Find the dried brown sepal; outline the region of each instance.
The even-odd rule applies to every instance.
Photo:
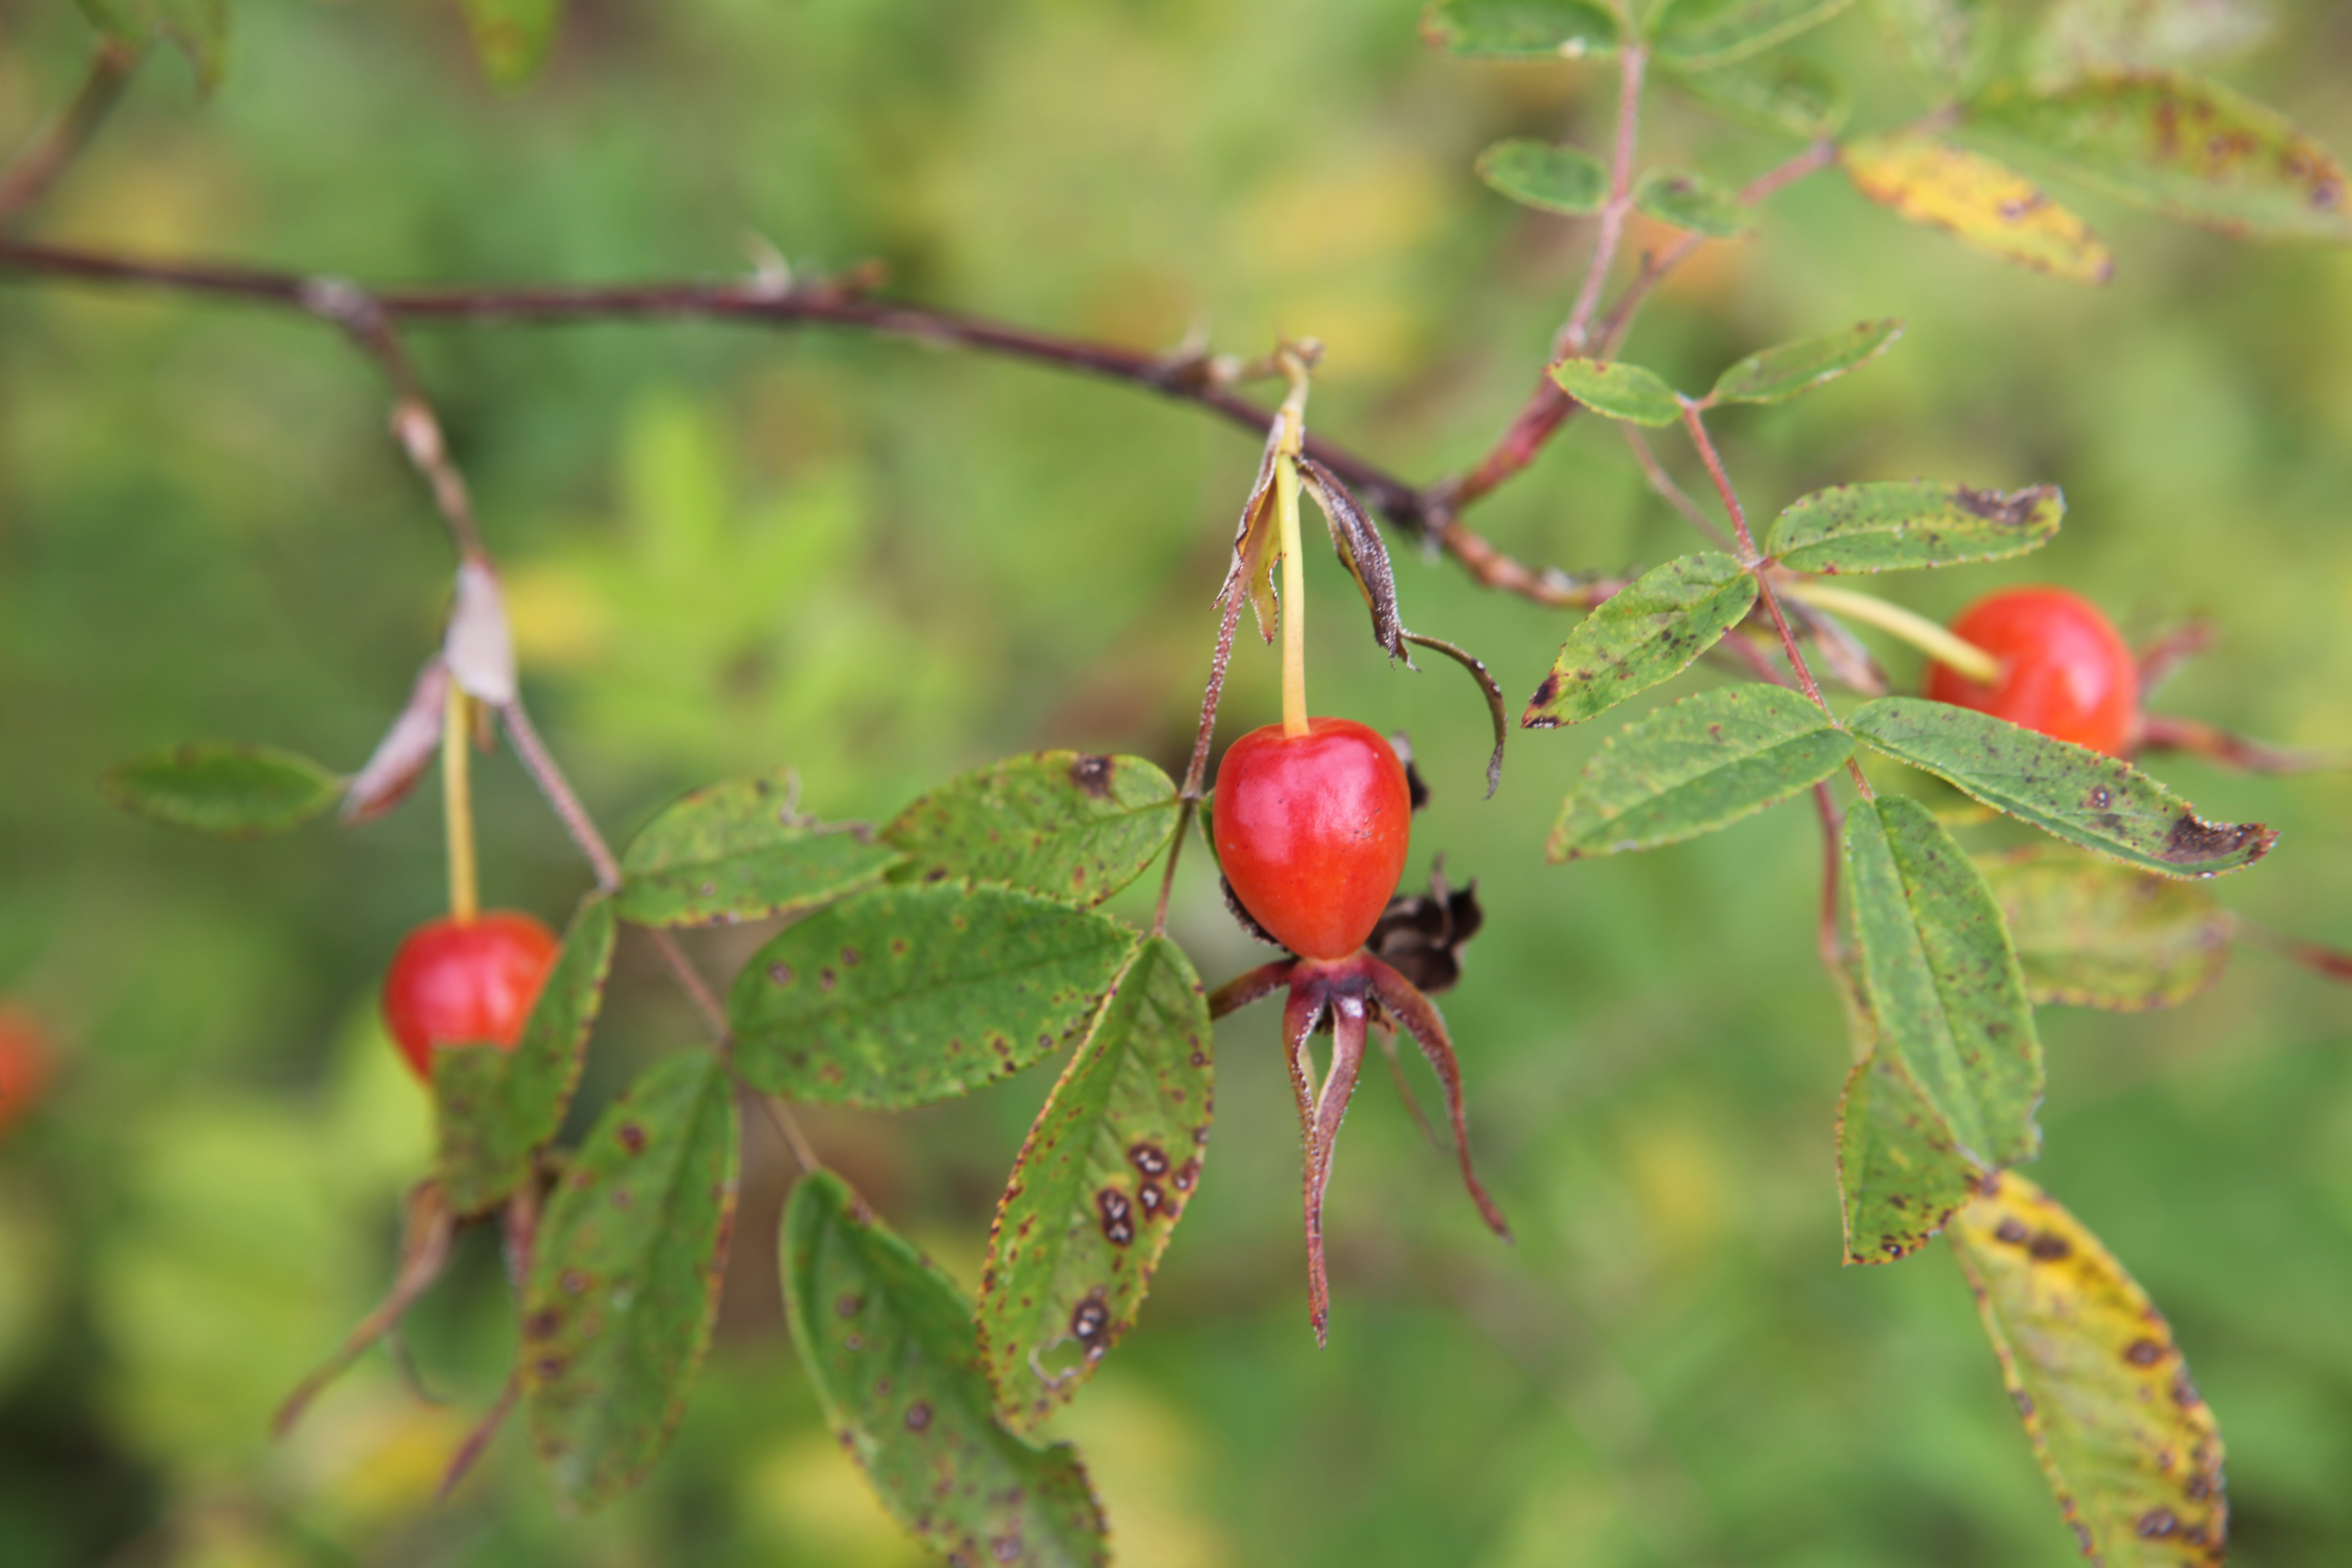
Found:
[[[406,797],[437,758],[446,710],[447,669],[438,653],[427,660],[420,671],[407,701],[346,791],[338,819],[345,826],[371,821],[389,812]]]
[[[485,559],[469,554],[460,562],[441,655],[451,676],[467,694],[491,707],[502,707],[513,701],[517,694],[516,660],[511,632],[497,573]]]
[[[1276,635],[1277,606],[1273,568],[1279,556],[1276,487],[1276,464],[1281,452],[1282,423],[1278,418],[1270,428],[1261,464],[1242,511],[1234,542],[1234,559],[1214,603],[1223,606],[1236,592],[1248,596],[1263,639],[1271,644]]]
[[[1373,953],[1427,994],[1443,993],[1459,982],[1459,951],[1483,926],[1483,913],[1475,894],[1475,881],[1456,890],[1444,879],[1442,856],[1433,867],[1429,892],[1393,896],[1366,943]]]
[[[1393,751],[1405,772],[1410,811],[1416,814],[1428,804],[1430,794],[1418,770],[1409,737],[1403,731],[1391,731],[1388,738]]]
[[[1407,643],[1417,639],[1404,628],[1400,618],[1391,566],[1379,530],[1336,474],[1314,458],[1301,456],[1297,460],[1301,480],[1325,516],[1336,554],[1355,581],[1370,612],[1375,641],[1394,659],[1401,658],[1412,668]]]
[[[1486,798],[1492,798],[1499,785],[1506,742],[1510,728],[1507,708],[1501,689],[1486,664],[1454,644],[1417,633],[1404,632],[1405,640],[1441,653],[1460,664],[1478,684],[1486,700],[1495,735],[1495,744],[1488,762]]]
[[[411,1190],[406,1203],[399,1261],[392,1288],[382,1303],[355,1327],[336,1352],[299,1384],[280,1406],[273,1422],[273,1435],[281,1438],[289,1435],[312,1400],[345,1371],[366,1350],[394,1329],[411,1305],[438,1279],[448,1260],[458,1221],[445,1200],[437,1182],[428,1179]]]

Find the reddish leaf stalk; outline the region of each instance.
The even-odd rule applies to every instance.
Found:
[[[1593,252],[1569,319],[1554,343],[1555,359],[1582,353],[1603,286],[1615,261],[1632,205],[1632,175],[1638,129],[1640,102],[1647,58],[1646,49],[1636,45],[1621,50],[1618,113],[1612,149],[1610,191],[1600,214]]]

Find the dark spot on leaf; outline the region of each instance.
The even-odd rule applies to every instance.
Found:
[[[2151,1339],[2136,1339],[2124,1352],[2125,1359],[2132,1364],[2143,1367],[2154,1365],[2163,1357],[2163,1348]]]
[[[780,962],[772,964],[768,971],[769,979],[777,985],[787,985],[793,983],[793,972],[788,964]]]
[[[533,1368],[536,1377],[542,1383],[551,1382],[561,1374],[565,1363],[560,1356],[550,1354],[539,1358]]]
[[[2184,1408],[2193,1408],[2202,1402],[2195,1384],[2184,1370],[2176,1379],[2171,1389],[2171,1395],[2176,1404]]]
[[[2071,1256],[2071,1245],[2063,1237],[2049,1232],[2042,1232],[2034,1237],[2028,1249],[2030,1256],[2036,1261],[2056,1261]]]
[[[845,1348],[853,1352],[862,1351],[865,1342],[862,1334],[853,1331],[845,1335],[843,1342]]]
[[[837,983],[837,977],[834,970],[828,967],[820,968],[818,978],[821,988],[827,992],[834,990]]]
[[[2040,504],[2049,494],[2048,487],[2032,487],[2004,495],[2000,492],[1957,486],[1953,497],[1960,509],[1979,517],[2003,526],[2012,527],[2022,526],[2031,521]]]
[[[1156,1178],[1165,1175],[1170,1168],[1170,1162],[1166,1154],[1157,1146],[1148,1142],[1139,1142],[1129,1150],[1129,1158],[1141,1174],[1150,1178]]]
[[[1547,707],[1559,696],[1562,679],[1557,669],[1545,678],[1530,699],[1528,706],[1531,710]]]
[[[2011,1246],[2022,1245],[2028,1240],[2029,1233],[2024,1226],[2011,1216],[2003,1219],[1996,1228],[1994,1234],[1997,1240]]]
[[[2032,1397],[2026,1390],[2020,1389],[2012,1391],[2012,1399],[2021,1417],[2032,1417],[2035,1413],[2036,1405]]]
[[[2097,785],[2091,790],[2086,801],[2090,808],[2095,811],[2104,811],[2112,804],[2112,793],[2104,785]]]
[[[931,1407],[928,1402],[917,1401],[908,1407],[905,1418],[905,1423],[908,1430],[919,1433],[926,1430],[930,1423],[932,1414]]]
[[[1179,1193],[1190,1192],[1197,1181],[1200,1166],[1198,1159],[1188,1161],[1174,1173],[1171,1184]]]
[[[631,1208],[634,1203],[634,1196],[630,1190],[625,1187],[617,1187],[611,1193],[611,1203],[614,1207],[625,1210]]]
[[[991,1544],[992,1554],[999,1563],[1013,1563],[1021,1556],[1023,1549],[1023,1540],[1018,1534],[1008,1534],[996,1538]]]
[[[2261,858],[2274,844],[2278,834],[2259,824],[2212,824],[2184,811],[2173,826],[2160,853],[2162,858],[2176,864],[2191,864],[2222,858],[2250,848],[2249,860]]]
[[[524,1326],[526,1336],[532,1339],[545,1339],[552,1337],[559,1331],[562,1324],[562,1314],[557,1309],[548,1308],[532,1314],[527,1319]]]
[[[571,1268],[563,1271],[559,1279],[560,1288],[567,1294],[576,1296],[585,1293],[589,1284],[589,1278],[582,1269]]]
[[[623,1122],[616,1131],[616,1138],[625,1151],[632,1155],[642,1153],[646,1144],[646,1135],[643,1127],[635,1122]]]
[[[1108,798],[1114,764],[1110,757],[1098,755],[1082,755],[1073,762],[1068,773],[1073,784],[1082,791],[1098,799]]]
[[[860,963],[863,957],[856,947],[845,945],[840,951],[840,958],[844,968],[856,968]]]
[[[1147,1218],[1158,1217],[1166,1203],[1166,1199],[1161,1189],[1156,1183],[1145,1182],[1139,1185],[1136,1200]]]
[[[1109,1321],[1109,1312],[1104,1301],[1097,1296],[1091,1295],[1079,1302],[1072,1313],[1070,1332],[1081,1344],[1091,1347],[1106,1334]]]
[[[837,1315],[844,1318],[854,1316],[862,1309],[862,1299],[855,1294],[845,1293],[837,1298],[834,1307]]]
[[[1135,1234],[1131,1205],[1125,1194],[1114,1187],[1105,1187],[1098,1193],[1097,1199],[1101,1227],[1106,1239],[1115,1246],[1124,1247],[1132,1243]]]
[[[2169,1509],[2160,1507],[2149,1510],[2139,1518],[2136,1524],[2137,1532],[2142,1539],[2158,1540],[2168,1538],[2179,1530],[2179,1519]]]

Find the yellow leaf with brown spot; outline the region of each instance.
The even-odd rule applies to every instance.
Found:
[[[1899,132],[1860,140],[1841,150],[1840,163],[1858,191],[1910,221],[1947,231],[1968,246],[2005,260],[2067,280],[2105,284],[2114,272],[2112,254],[2086,223],[2029,180],[2001,163],[1926,134]]]
[[[2086,1557],[2113,1568],[2215,1568],[2226,1558],[2227,1507],[2222,1480],[2223,1444],[2213,1415],[2199,1394],[2167,1323],[2144,1291],[2080,1221],[2014,1172],[1986,1178],[1948,1229],[2032,1444]]]

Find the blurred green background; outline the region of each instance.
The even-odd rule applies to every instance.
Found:
[[[390,445],[373,369],[320,328],[268,312],[5,280],[0,299],[0,992],[46,1016],[65,1057],[51,1099],[0,1144],[0,1563],[49,1565],[875,1565],[916,1562],[826,1435],[782,1334],[772,1233],[790,1165],[755,1121],[719,1345],[673,1452],[643,1492],[588,1522],[556,1520],[514,1430],[449,1506],[428,1502],[441,1464],[500,1380],[511,1331],[486,1237],[409,1323],[410,1377],[378,1352],[276,1446],[267,1414],[388,1282],[400,1193],[428,1163],[426,1110],[374,1020],[381,963],[441,899],[440,821],[428,794],[381,825],[235,847],[179,839],[110,810],[93,786],[107,763],[182,738],[265,739],[356,766],[436,637],[449,554],[427,500]],[[1414,849],[1479,882],[1489,921],[1445,1007],[1463,1057],[1480,1162],[1520,1238],[1498,1248],[1378,1079],[1366,1086],[1335,1181],[1333,1345],[1318,1354],[1304,1321],[1295,1122],[1265,1009],[1223,1026],[1215,1157],[1139,1326],[1056,1430],[1084,1444],[1129,1568],[1331,1564],[2027,1566],[2075,1561],[1948,1257],[1841,1270],[1832,1119],[1848,1047],[1811,944],[1819,839],[1801,804],[1654,856],[1548,868],[1540,839],[1598,732],[1516,735],[1502,793],[1480,802],[1485,716],[1457,671],[1391,672],[1368,644],[1339,570],[1312,549],[1315,705],[1412,732],[1435,795]],[[1468,173],[1498,135],[1600,135],[1610,83],[1592,68],[1450,64],[1415,41],[1417,0],[704,0],[662,7],[577,0],[544,77],[517,94],[485,88],[453,3],[240,5],[225,89],[201,102],[182,60],[159,57],[38,226],[56,238],[412,283],[737,274],[764,239],[817,269],[878,256],[909,296],[1116,342],[1260,351],[1280,331],[1325,341],[1318,426],[1416,479],[1465,466],[1526,394],[1582,262],[1584,226],[1513,209]],[[529,698],[616,836],[688,784],[789,763],[824,814],[875,818],[954,769],[1048,744],[1183,758],[1254,438],[1127,389],[856,336],[662,323],[419,332],[415,343],[510,582]],[[2288,743],[2352,745],[2352,258],[2228,243],[2081,195],[2120,261],[2103,291],[2013,272],[1866,205],[1830,175],[1777,201],[1760,243],[1712,249],[1662,293],[1627,352],[1692,385],[1759,345],[1894,313],[1910,331],[1869,371],[1787,407],[1725,415],[1717,428],[1751,507],[1862,477],[2065,486],[2064,536],[2027,562],[1882,584],[1934,616],[2004,582],[2061,580],[2099,598],[2136,638],[2203,613],[2226,637],[2161,703]],[[2163,1305],[2225,1430],[2241,1563],[2342,1563],[2352,1510],[2352,1048],[2345,991],[2249,949],[2213,992],[2168,1015],[2044,1014],[2052,1077],[2039,1180],[2098,1231]],[[898,1118],[813,1113],[819,1145],[890,1218],[967,1280],[1048,1068],[961,1105]],[[1524,559],[1612,571],[1690,547],[1607,427],[1583,420],[1475,521]],[[2282,826],[2278,854],[2219,890],[2234,910],[2307,937],[2352,945],[2352,786],[2342,774],[2263,781],[2158,762],[2208,813]],[[1522,700],[1568,623],[1398,550],[1407,622],[1473,646]],[[488,895],[561,921],[586,875],[510,761],[482,764]],[[2231,78],[2352,149],[2352,6],[2286,6],[2285,43]],[[92,35],[65,0],[0,0],[0,146],[16,146],[79,79]],[[694,1029],[640,943],[625,939],[583,1105]],[[1794,151],[1659,97],[1644,148],[1736,181]],[[1802,46],[1859,83],[1863,127],[1922,109],[1857,10]],[[1180,879],[1177,930],[1212,982],[1254,962],[1196,852]],[[1238,658],[1225,733],[1274,716],[1276,660],[1253,644]],[[741,932],[696,945],[716,973],[749,950]]]

